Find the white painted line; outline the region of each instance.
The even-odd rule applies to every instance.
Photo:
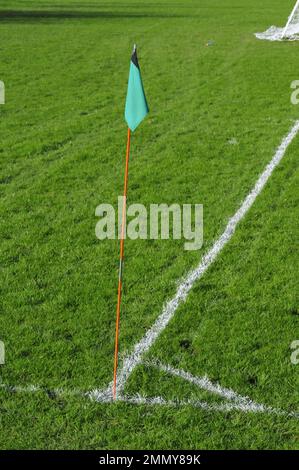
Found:
[[[245,402],[235,401],[224,403],[215,404],[197,400],[188,400],[184,401],[176,400],[166,400],[161,397],[144,397],[140,395],[127,396],[119,395],[117,402],[121,402],[135,405],[158,406],[178,407],[187,406],[202,409],[206,411],[215,412],[215,411],[222,412],[240,411],[246,413],[257,413],[272,414],[299,419],[299,413],[286,411],[273,408],[251,402]],[[85,398],[98,403],[103,403],[116,404],[111,395],[102,394],[97,390],[85,392],[78,390],[70,390],[59,388],[52,390],[46,388],[38,385],[18,386],[12,386],[4,384],[0,384],[0,388],[11,393],[26,393],[31,394],[38,393],[43,393],[49,396],[56,397],[67,398],[71,396],[76,397]]]
[[[296,121],[289,133],[282,141],[275,154],[258,179],[255,185],[251,191],[247,196],[237,211],[229,221],[222,235],[216,241],[212,247],[202,259],[198,266],[187,275],[181,282],[174,297],[166,303],[161,313],[153,325],[139,342],[135,346],[132,353],[124,359],[122,369],[118,371],[117,393],[122,392],[129,377],[135,368],[141,363],[143,356],[152,346],[173,317],[178,308],[186,298],[196,281],[200,279],[205,272],[217,257],[224,247],[232,237],[238,224],[249,210],[257,197],[262,191],[273,171],[283,158],[288,147],[299,131],[299,121]],[[98,391],[98,393],[107,396],[111,395],[112,386],[112,382],[106,390]]]
[[[17,393],[33,393],[37,392],[42,391],[42,388],[41,387],[37,385],[17,386],[13,386],[1,383],[0,386],[0,388],[8,392]]]
[[[273,408],[269,408],[262,405],[247,404],[245,403],[229,402],[217,404],[213,403],[209,403],[205,401],[193,400],[182,401],[170,400],[171,401],[166,400],[161,397],[151,397],[151,398],[139,396],[124,397],[120,396],[118,400],[137,405],[149,405],[153,406],[156,405],[174,407],[189,406],[202,409],[206,411],[215,412],[215,411],[222,412],[240,411],[244,413],[257,413],[272,414],[286,416],[298,417],[280,410],[277,410]]]
[[[224,389],[231,397],[232,403],[212,404],[202,401],[168,401],[160,397],[149,398],[138,396],[124,396],[120,393],[133,370],[141,363],[143,355],[147,352],[170,321],[180,304],[185,300],[195,281],[201,278],[204,273],[216,258],[219,253],[233,235],[237,225],[250,208],[266,184],[272,173],[283,157],[288,147],[299,131],[299,121],[296,121],[288,135],[284,138],[272,159],[258,179],[254,187],[235,214],[229,221],[223,233],[204,257],[196,269],[192,270],[186,278],[182,280],[174,297],[165,306],[161,314],[142,339],[135,346],[132,354],[125,359],[118,380],[118,400],[127,403],[143,405],[191,406],[210,411],[219,411],[226,412],[236,410],[247,412],[271,413],[299,418],[299,412],[290,413],[250,402],[244,402],[239,399],[245,398],[236,394],[235,400],[230,393],[236,393],[228,389]],[[60,396],[82,396],[101,403],[113,403],[112,396],[112,386],[104,390],[92,390],[88,392],[81,392],[77,390],[69,390],[57,389],[52,392]],[[52,393],[44,387],[34,385],[24,386],[11,386],[0,383],[0,388],[17,393],[33,393],[37,392]],[[198,384],[209,386],[215,393],[220,391],[213,383],[198,382]],[[190,374],[184,373],[188,376],[190,380]]]
[[[65,389],[61,388],[49,389],[45,387],[38,385],[31,384],[22,386],[18,385],[14,386],[6,384],[0,383],[0,389],[7,391],[5,392],[18,393],[44,393],[48,395],[55,396],[65,397],[70,396],[79,396],[83,397],[85,396],[89,396],[89,392],[82,392],[81,390],[73,389]]]
[[[221,397],[236,405],[234,409],[246,412],[250,411],[255,412],[261,412],[273,414],[289,414],[287,415],[298,417],[299,413],[293,412],[288,413],[288,412],[271,407],[267,405],[257,403],[250,399],[249,397],[240,395],[231,389],[220,386],[218,383],[214,383],[206,376],[202,377],[194,376],[188,372],[178,369],[176,369],[169,365],[164,365],[157,361],[149,361],[143,364],[154,367],[166,373],[180,378],[185,380],[201,389]],[[215,406],[218,406],[224,411],[230,409],[228,404],[223,403]],[[193,406],[197,407],[197,403],[203,403],[201,402],[193,401]],[[214,404],[208,404],[209,406],[214,406]],[[191,403],[187,401],[186,403]]]
[[[209,392],[231,401],[234,401],[240,403],[245,403],[251,405],[260,406],[255,403],[247,396],[242,396],[232,390],[228,388],[222,387],[218,383],[214,383],[206,376],[202,377],[194,376],[188,372],[180,369],[176,369],[169,365],[164,365],[157,361],[145,362],[146,365],[152,366],[166,373],[180,378],[185,380],[201,389]]]
[[[212,412],[218,411],[219,412],[224,412],[239,411],[245,413],[256,413],[273,414],[281,416],[287,416],[291,418],[299,419],[299,413],[293,412],[288,412],[263,405],[264,404],[257,404],[250,400],[248,402],[239,400],[220,403],[209,403],[205,401],[197,400],[187,400],[183,401],[179,400],[166,400],[161,397],[145,397],[140,395],[128,396],[119,394],[117,401],[137,405],[161,406],[176,407],[188,406],[201,409]],[[107,394],[105,395],[102,394],[97,390],[89,392],[88,397],[93,401],[104,403],[115,403],[112,397]]]

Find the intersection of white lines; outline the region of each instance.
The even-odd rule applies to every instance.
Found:
[[[232,237],[237,227],[265,186],[273,172],[284,156],[287,149],[298,133],[299,129],[299,121],[296,121],[277,149],[273,157],[257,180],[254,186],[234,215],[230,218],[223,233],[215,242],[212,247],[203,257],[198,266],[194,269],[180,282],[175,296],[167,302],[154,324],[134,347],[132,352],[123,360],[123,365],[118,374],[117,389],[117,401],[122,401],[127,403],[143,405],[184,406],[191,406],[209,411],[216,411],[227,412],[235,410],[246,412],[282,415],[298,418],[299,413],[281,410],[262,404],[256,403],[249,398],[242,396],[230,389],[222,387],[218,384],[211,382],[208,377],[196,377],[185,371],[173,368],[169,365],[153,362],[149,364],[170,375],[178,377],[209,393],[219,396],[225,400],[223,403],[209,403],[205,401],[189,400],[184,401],[174,400],[166,400],[161,397],[145,397],[138,395],[128,396],[124,394],[124,388],[129,377],[138,366],[144,363],[143,357],[153,345],[174,315],[178,308],[186,299],[195,282],[200,279]],[[20,386],[11,386],[0,383],[0,388],[16,393],[29,393],[44,392],[58,396],[79,396],[88,398],[94,401],[105,403],[113,403],[112,392],[112,383],[105,389],[97,389],[85,392],[78,390],[57,389],[52,391],[38,385]]]

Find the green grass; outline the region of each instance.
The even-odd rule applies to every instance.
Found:
[[[6,104],[0,107],[1,312],[0,337],[6,344],[6,365],[1,367],[1,382],[12,385],[39,384],[46,388],[86,389],[106,387],[112,377],[118,256],[118,241],[98,241],[95,236],[95,207],[104,201],[115,204],[122,191],[126,129],[123,116],[131,44],[138,43],[143,78],[151,113],[133,137],[128,203],[204,203],[204,246],[199,252],[185,252],[182,241],[127,241],[120,345],[121,357],[128,353],[160,314],[164,302],[174,294],[179,279],[198,263],[253,185],[298,114],[298,108],[290,104],[290,83],[297,78],[298,44],[261,42],[252,35],[273,25],[283,25],[294,3],[290,0],[251,0],[187,0],[78,2],[65,0],[32,2],[2,1],[0,12],[0,79],[6,84]],[[290,363],[290,343],[298,337],[298,254],[296,250],[298,191],[296,160],[299,147],[298,137],[231,241],[193,291],[149,353],[150,357],[216,381],[261,403],[291,411],[298,410],[298,367]],[[275,416],[234,413],[210,413],[188,407],[168,408],[114,404],[96,404],[80,398],[60,398],[43,394],[13,394],[1,390],[0,395],[0,448],[153,448],[225,448],[298,448],[298,420]],[[126,392],[185,399],[202,396],[185,384],[141,365],[130,378]],[[212,47],[205,47],[209,39],[216,41]],[[234,137],[238,145],[228,144]]]

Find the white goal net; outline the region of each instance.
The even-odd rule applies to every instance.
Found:
[[[293,40],[299,40],[299,0],[297,0],[295,5],[288,19],[287,23],[285,27],[281,28],[275,26],[271,26],[268,30],[262,33],[256,33],[255,36],[259,39],[263,39],[272,41]]]

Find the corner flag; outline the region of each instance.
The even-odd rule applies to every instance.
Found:
[[[124,192],[122,214],[121,234],[120,245],[120,260],[119,269],[118,290],[116,316],[115,337],[114,365],[113,384],[113,397],[115,401],[117,398],[117,378],[118,360],[119,340],[120,318],[122,291],[122,284],[124,257],[124,244],[126,221],[126,207],[128,183],[129,161],[130,153],[131,131],[135,130],[145,117],[149,111],[143,87],[137,56],[136,46],[134,46],[133,52],[131,58],[129,78],[126,103],[125,112],[125,119],[128,125],[126,156],[124,186]]]
[[[148,114],[149,110],[144,91],[142,81],[139,64],[138,62],[136,46],[134,48],[131,58],[129,77],[127,94],[125,110],[125,119],[131,131],[134,131],[146,116]]]

